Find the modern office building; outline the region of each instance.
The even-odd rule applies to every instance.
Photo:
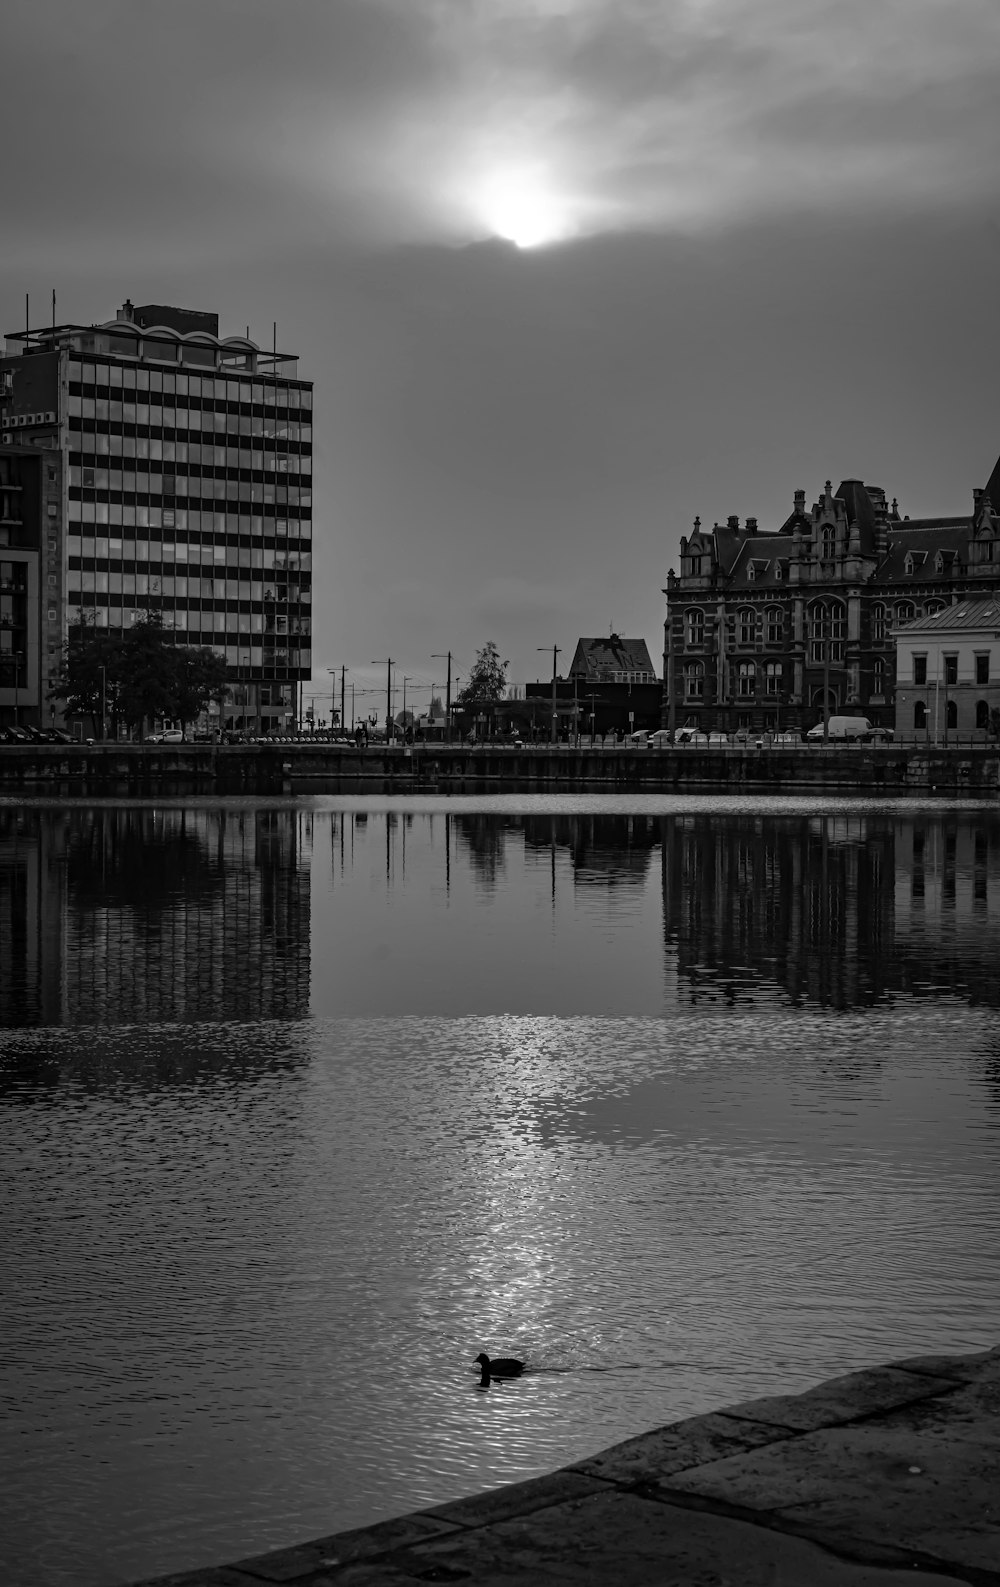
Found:
[[[149,611],[159,612],[180,643],[212,647],[225,655],[233,683],[227,725],[277,729],[297,717],[300,685],[311,674],[312,384],[299,378],[295,355],[262,348],[247,336],[219,338],[216,314],[126,302],[110,322],[87,326],[66,324],[8,334],[0,366],[0,551],[8,627],[0,612],[0,719],[48,723],[52,707],[47,696],[71,627],[84,621],[119,630]]]

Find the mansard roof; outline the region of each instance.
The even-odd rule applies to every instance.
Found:
[[[793,541],[791,536],[774,533],[767,533],[743,537],[736,549],[734,561],[728,570],[730,587],[753,589],[785,587],[784,566],[780,576],[776,570],[778,562],[786,563],[791,556]],[[750,576],[750,563],[754,564],[754,575]]]
[[[609,672],[645,672],[654,678],[656,674],[645,640],[624,638],[612,633],[609,637],[579,638],[570,669],[570,676],[597,678]]]
[[[889,527],[887,553],[874,572],[872,584],[939,582],[942,576],[936,565],[936,553],[943,552],[946,562],[962,561],[971,537],[972,521],[969,517],[916,520],[910,519]],[[907,555],[912,553],[912,571],[907,572],[905,566]]]

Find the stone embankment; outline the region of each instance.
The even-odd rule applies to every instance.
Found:
[[[229,1565],[160,1577],[154,1587],[261,1587],[261,1583],[316,1587],[409,1587],[415,1582],[470,1582],[482,1587],[588,1584],[592,1587],[700,1587],[956,1587],[1000,1587],[1000,1352],[999,1348],[977,1355],[912,1358],[830,1380],[800,1395],[758,1399],[652,1431],[541,1478]],[[516,1390],[530,1394],[530,1376]]]
[[[464,746],[369,747],[361,752],[349,746],[281,742],[243,745],[0,745],[0,794],[64,797],[139,797],[350,793],[473,793],[502,792],[688,793],[698,789],[724,793],[913,795],[927,793],[995,797],[1000,789],[1000,748],[976,745],[957,748],[835,746],[767,749],[712,749],[680,747],[666,749]]]

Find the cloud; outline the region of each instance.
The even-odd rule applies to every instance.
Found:
[[[22,153],[5,174],[8,262],[35,262],[73,242],[80,263],[98,263],[112,244],[122,264],[211,260],[415,241],[467,243],[494,233],[534,242],[622,231],[681,232],[715,229],[767,215],[983,204],[998,193],[1000,119],[995,112],[1000,16],[995,0],[335,0],[86,0],[15,0],[5,16],[5,117]]]

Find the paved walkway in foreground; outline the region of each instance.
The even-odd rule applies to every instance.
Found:
[[[297,1587],[410,1587],[420,1581],[486,1584],[592,1584],[596,1587],[933,1587],[962,1581],[977,1587],[1000,1587],[1000,1347],[980,1355],[911,1358],[830,1380],[798,1396],[757,1399],[649,1432],[545,1477],[233,1564],[158,1578],[156,1587],[246,1587],[290,1583]]]

